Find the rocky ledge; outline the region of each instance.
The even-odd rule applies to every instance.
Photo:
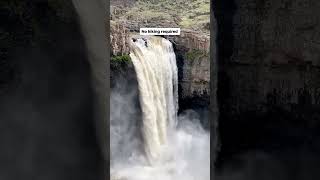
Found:
[[[210,39],[209,35],[190,30],[182,30],[180,36],[169,36],[163,37],[170,40],[174,44],[175,51],[177,58],[179,78],[179,91],[180,105],[182,109],[194,107],[208,107],[209,103],[210,91],[210,60],[209,53]],[[130,30],[127,24],[122,24],[118,22],[112,22],[111,25],[111,35],[110,33],[112,52],[113,56],[119,56],[128,55],[130,50],[129,49],[128,41],[131,36],[137,33],[134,25]]]

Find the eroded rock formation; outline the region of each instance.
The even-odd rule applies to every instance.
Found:
[[[91,67],[96,68],[96,63],[90,66],[85,42],[75,10],[70,1],[52,0],[44,1],[0,1],[1,16],[0,79],[0,124],[1,128],[0,135],[1,148],[0,153],[0,179],[32,179],[36,180],[45,179],[53,179],[68,180],[73,179],[82,180],[101,179],[105,170],[101,148],[98,143],[94,120],[96,107],[98,103],[94,103],[94,99],[99,97],[94,95],[93,89],[101,87],[98,85],[94,87]]]
[[[209,52],[210,45],[210,41],[209,36],[204,34],[189,30],[183,30],[180,36],[171,36],[165,37],[173,42],[177,58],[179,71],[179,79],[180,97],[182,104],[184,104],[184,100],[188,101],[181,108],[190,108],[193,106],[207,107],[209,105],[210,91],[210,50]],[[134,27],[131,29],[126,28],[125,25],[118,23],[114,22],[111,26],[111,41],[112,51],[113,55],[120,55],[129,54],[129,48],[128,41],[131,35],[136,33],[134,32],[130,33],[130,31],[136,31]],[[192,102],[191,99],[197,100]]]
[[[315,130],[320,127],[320,105],[319,101],[320,87],[319,77],[320,73],[319,65],[320,61],[320,17],[319,12],[320,2],[316,0],[269,0],[265,1],[243,0],[230,0],[228,1],[215,1],[214,11],[218,24],[218,50],[219,72],[218,87],[219,107],[221,115],[220,122],[222,134],[222,148],[232,151],[236,149],[261,148],[272,149],[301,146],[305,144],[309,147],[320,149],[316,142],[319,138],[319,133]]]
[[[120,55],[129,54],[130,48],[129,50],[129,45],[128,40],[130,35],[129,34],[129,30],[123,25],[122,24],[111,21],[110,28],[110,32],[111,50],[113,55]]]

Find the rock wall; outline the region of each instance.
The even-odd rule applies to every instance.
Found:
[[[168,39],[174,42],[175,45],[178,50],[182,49],[189,50],[195,49],[200,50],[207,52],[211,51],[210,50],[210,38],[208,34],[200,33],[191,30],[187,30],[183,29],[182,28],[180,36],[171,36],[165,37]]]
[[[210,43],[209,36],[199,33],[193,31],[185,30],[187,31],[182,31],[180,36],[172,36],[164,37],[173,42],[175,50],[177,56],[177,60],[179,72],[179,90],[181,105],[182,103],[181,109],[184,109],[194,107],[208,107],[210,100],[210,60],[209,49]],[[136,31],[133,26],[130,30],[127,26],[120,23],[113,23],[111,26],[111,39],[112,55],[118,55],[129,54],[129,49],[128,40],[131,34],[130,31]]]
[[[0,179],[32,179],[36,180],[47,179],[53,179],[68,180],[73,179],[82,180],[101,179],[105,170],[101,148],[98,143],[94,120],[95,116],[95,99],[93,83],[94,79],[91,74],[86,45],[75,10],[70,1],[56,0],[40,1],[0,1],[1,20],[0,75],[0,124],[1,128],[0,135],[1,148],[0,153]]]
[[[240,148],[259,147],[278,148],[286,146],[298,146],[305,143],[316,147],[315,140],[319,138],[316,128],[320,127],[320,114],[319,93],[320,83],[319,79],[320,71],[319,65],[320,61],[320,2],[316,0],[267,0],[263,1],[249,0],[229,0],[227,1],[216,1],[214,9],[218,24],[218,54],[219,68],[218,91],[222,139],[225,143],[224,148],[230,150]],[[240,135],[235,138],[235,134]]]
[[[129,30],[123,25],[119,23],[114,23],[116,22],[111,21],[110,28],[110,32],[111,50],[112,51],[111,54],[114,55],[120,55],[129,54],[130,50],[128,41],[129,37]]]
[[[181,109],[195,108],[199,108],[208,107],[210,103],[210,42],[210,37],[193,31],[182,31],[180,36],[176,36],[166,37],[173,42],[175,49],[176,54],[179,73],[179,83],[180,105]]]

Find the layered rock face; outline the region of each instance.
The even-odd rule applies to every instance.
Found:
[[[110,0],[110,4],[111,6],[115,6],[126,7],[131,6],[137,1],[135,0],[115,0],[117,1],[113,0],[111,2]]]
[[[320,82],[319,78],[320,72],[320,15],[319,11],[320,2],[316,0],[285,0],[281,1],[275,0],[260,1],[248,0],[231,0],[227,1],[217,1],[214,9],[218,24],[219,74],[218,85],[221,120],[222,141],[228,143],[224,146],[230,150],[234,148],[247,148],[251,146],[259,147],[263,146],[270,147],[298,146],[305,143],[315,148],[320,148],[315,143],[320,134],[315,130],[320,127],[320,106],[319,102],[320,88]],[[231,141],[238,142],[231,145]],[[230,128],[231,124],[235,128]],[[238,133],[238,137],[233,136]]]
[[[199,108],[208,107],[210,100],[210,49],[209,51],[210,43],[210,39],[208,35],[204,35],[193,31],[182,31],[180,36],[166,37],[175,43],[175,51],[176,53],[179,72],[179,76],[180,104],[181,109],[195,108]]]
[[[129,54],[130,50],[128,40],[130,35],[129,34],[129,30],[123,25],[119,23],[112,22],[110,25],[110,32],[111,50],[113,55],[120,55]]]
[[[181,27],[181,36],[172,36],[164,37],[173,42],[177,59],[179,71],[179,85],[181,110],[194,107],[205,108],[209,107],[210,97],[210,89],[209,85],[210,77],[210,63],[209,50],[210,46],[209,25],[209,1],[194,1],[192,2],[184,0],[174,1],[156,1],[151,3],[148,1],[136,1],[124,0],[126,1],[111,2],[111,43],[113,55],[123,55],[129,53],[129,47],[127,41],[130,35],[139,33],[140,27],[174,28]]]
[[[180,98],[182,105],[182,109],[186,108],[197,107],[208,107],[210,100],[210,58],[209,54],[210,40],[208,35],[204,35],[200,33],[195,32],[186,30],[181,32],[181,36],[173,36],[165,37],[173,42],[177,59],[179,71],[179,80]],[[129,48],[128,41],[131,35],[130,31],[136,31],[134,28],[129,30],[125,25],[118,23],[114,22],[111,26],[111,41],[112,51],[113,55],[120,55],[129,54]]]

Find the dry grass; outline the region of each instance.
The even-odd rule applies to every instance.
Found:
[[[164,20],[169,22],[173,22],[177,24],[182,28],[194,29],[198,30],[207,31],[209,30],[205,28],[210,21],[210,0],[178,0],[174,1],[170,0],[138,0],[131,8],[123,9],[124,13],[122,13],[116,18],[119,19],[129,21],[138,21],[142,22],[149,21],[159,21]]]

